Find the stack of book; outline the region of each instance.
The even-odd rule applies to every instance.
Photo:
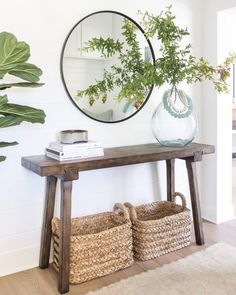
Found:
[[[50,143],[48,148],[46,148],[46,156],[60,161],[71,160],[81,159],[86,158],[102,156],[104,155],[104,151],[102,146],[101,143],[93,141],[87,141],[89,142],[77,143],[69,144],[65,144],[58,142],[54,142]]]

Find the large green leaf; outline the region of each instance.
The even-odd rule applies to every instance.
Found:
[[[8,98],[7,95],[3,95],[5,96],[0,96],[0,108],[1,106],[2,105],[8,102]]]
[[[22,118],[25,122],[26,121],[33,123],[44,123],[45,121],[45,116],[46,116],[43,110],[38,109],[23,105],[13,104],[7,103],[0,106],[0,114],[7,115],[17,116]]]
[[[41,69],[32,64],[26,62],[30,56],[30,48],[28,44],[24,42],[19,42],[13,34],[5,32],[1,32],[0,35],[0,79],[4,79],[5,73],[19,78],[24,81],[20,82],[4,83],[0,84],[0,90],[4,90],[13,87],[38,87],[44,85],[43,83],[38,83],[39,78],[42,74]],[[8,99],[7,95],[0,95],[0,128],[10,127],[18,125],[25,121],[33,123],[44,123],[46,115],[43,110],[38,109],[23,105],[14,104],[8,103]],[[13,142],[0,142],[0,148],[19,144],[15,141]],[[7,157],[0,155],[0,162],[4,161]]]
[[[14,126],[21,124],[24,120],[22,117],[12,116],[3,116],[1,117],[0,115],[0,128],[2,128]]]
[[[0,162],[5,161],[6,157],[4,156],[0,156]]]
[[[29,63],[22,63],[24,64],[16,65],[18,66],[14,68],[8,72],[11,76],[12,75],[16,76],[26,81],[33,82],[38,82],[39,80],[39,76],[43,75],[42,74],[42,73],[41,69],[40,69],[34,65]]]
[[[0,148],[6,147],[9,146],[17,145],[19,143],[15,141],[13,142],[0,142]]]
[[[11,145],[15,145],[18,144],[18,143],[19,142],[15,141],[10,142],[0,141],[0,148],[6,147]],[[6,160],[6,157],[4,156],[0,156],[0,162],[2,162]]]
[[[28,44],[24,42],[19,42],[13,34],[6,32],[1,32],[0,35],[0,78],[4,78],[2,77],[10,70],[11,70],[16,67],[20,64],[25,63],[28,59],[30,55],[30,49]]]
[[[27,88],[28,87],[33,88],[40,87],[44,85],[44,83],[38,83],[32,82],[34,83],[28,82],[21,82],[17,83],[6,83],[0,84],[0,90],[4,90],[8,88],[15,87],[23,87]]]
[[[9,146],[17,145],[19,143],[15,141],[13,142],[0,142],[0,148],[6,147]],[[5,161],[6,157],[7,156],[2,156],[1,154],[0,158],[0,162]]]

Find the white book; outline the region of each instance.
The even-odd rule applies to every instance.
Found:
[[[48,152],[55,155],[59,157],[65,157],[63,158],[72,157],[77,157],[91,155],[104,155],[104,149],[101,147],[97,147],[95,148],[91,148],[87,149],[87,148],[82,149],[78,149],[69,151],[58,151],[50,148],[46,148],[46,152]]]
[[[65,152],[68,151],[74,151],[78,149],[88,149],[93,148],[102,147],[101,143],[99,142],[93,141],[89,141],[87,142],[79,143],[69,144],[65,144],[58,142],[52,142],[49,144],[49,148],[54,150],[57,151]]]
[[[46,156],[57,160],[60,161],[72,160],[76,160],[88,158],[104,156],[104,153],[102,152],[93,153],[89,153],[85,155],[78,155],[64,156],[56,155],[55,153],[51,153],[47,151],[46,152]]]

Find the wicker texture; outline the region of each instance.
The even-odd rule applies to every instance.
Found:
[[[133,246],[134,256],[139,260],[143,261],[155,258],[165,254],[179,249],[189,245],[191,237],[191,218],[189,209],[186,208],[186,201],[184,196],[176,191],[173,196],[173,202],[164,201],[147,204],[134,207],[129,203],[125,203],[125,206],[129,208],[133,232]],[[175,200],[178,195],[182,201],[182,205],[175,204]]]
[[[70,247],[70,283],[74,284],[84,282],[94,278],[106,275],[127,267],[133,264],[132,241],[132,230],[128,210],[123,204],[115,204],[113,212],[106,212],[88,216],[72,219],[71,230],[72,231]],[[53,218],[52,222],[53,242],[54,255],[53,256],[53,263],[54,267],[58,272],[59,263],[58,259],[59,255],[59,232],[60,220],[57,218]]]

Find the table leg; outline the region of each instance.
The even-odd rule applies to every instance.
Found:
[[[167,199],[168,201],[172,201],[173,195],[175,191],[175,159],[169,159],[171,160],[166,160],[167,179]]]
[[[58,290],[61,294],[65,293],[69,291],[69,270],[70,248],[71,226],[71,197],[72,185],[72,181],[61,180],[61,187],[60,220],[61,220],[60,227],[59,251],[59,269],[58,286]]]
[[[195,235],[196,239],[196,243],[199,245],[203,245],[204,243],[204,236],[202,222],[201,211],[199,197],[198,187],[196,169],[196,164],[192,158],[188,159],[186,159],[186,165],[188,173],[189,184],[191,197],[192,209],[193,216],[194,222]]]
[[[52,234],[51,227],[51,222],[54,213],[55,197],[57,178],[53,176],[48,176],[47,178],[46,191],[46,196],[44,210],[43,225],[42,229],[41,242],[40,254],[39,267],[43,269],[48,267],[49,265],[50,248],[51,244],[51,238]]]

